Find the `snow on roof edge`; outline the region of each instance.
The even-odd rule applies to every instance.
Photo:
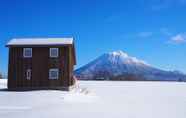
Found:
[[[68,37],[70,38],[14,38],[9,41],[6,45],[6,47],[13,46],[17,46],[32,45],[38,45],[36,46],[42,45],[40,46],[45,45],[45,46],[50,45],[64,45],[73,44],[74,40],[74,38],[72,37]]]

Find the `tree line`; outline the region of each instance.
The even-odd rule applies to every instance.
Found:
[[[6,78],[6,75],[3,75],[1,71],[0,74],[0,79],[2,79]]]
[[[0,79],[4,78],[3,77],[1,72],[0,75]]]

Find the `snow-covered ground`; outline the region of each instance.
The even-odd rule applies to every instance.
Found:
[[[128,82],[124,81],[120,82],[116,81],[80,81],[80,89],[69,92],[49,90],[32,91],[20,92],[13,92],[3,91],[3,88],[6,88],[6,80],[0,80],[0,118],[42,118],[40,117],[47,118],[186,118],[186,83],[170,82]]]

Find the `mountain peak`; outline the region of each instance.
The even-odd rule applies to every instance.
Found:
[[[107,54],[115,56],[119,56],[128,57],[128,54],[120,50],[116,51],[110,52]]]
[[[120,50],[116,51],[115,51],[104,54],[107,55],[107,56],[110,60],[111,61],[113,62],[118,61],[121,63],[130,64],[139,64],[143,65],[150,66],[149,64],[142,60],[140,60],[135,57],[130,56],[126,53]]]

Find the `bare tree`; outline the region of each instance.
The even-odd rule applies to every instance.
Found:
[[[0,75],[0,79],[3,79],[3,76],[1,72]]]

